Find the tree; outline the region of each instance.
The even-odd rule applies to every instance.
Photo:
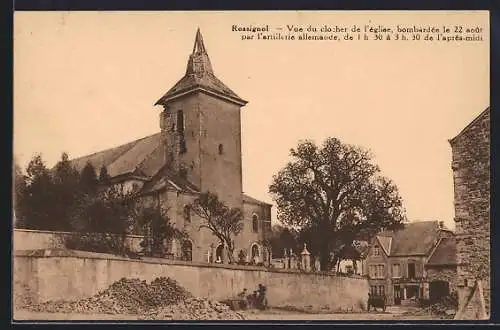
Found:
[[[89,194],[93,194],[97,191],[98,181],[98,180],[94,166],[89,162],[87,162],[80,175],[80,189],[85,193]]]
[[[65,241],[67,248],[106,253],[123,254],[128,252],[126,246],[126,237],[133,226],[135,216],[136,202],[133,194],[125,193],[117,187],[112,186],[108,189],[99,191],[95,194],[82,194],[81,197],[74,206],[70,215],[72,229],[79,233]]]
[[[161,207],[147,206],[149,207],[139,206],[136,212],[137,225],[141,228],[144,234],[145,238],[141,245],[144,249],[147,256],[163,256],[165,249],[165,243],[174,240],[180,241],[181,242],[188,238],[187,233],[174,227],[170,221],[167,214],[168,211],[160,208]]]
[[[279,225],[275,225],[272,229],[271,237],[270,237],[269,241],[272,251],[273,256],[275,256],[279,258],[284,257],[284,252],[286,248],[287,252],[290,249],[297,251],[299,247],[298,243],[297,238],[298,233],[292,229]]]
[[[109,174],[108,173],[106,166],[103,165],[100,169],[99,176],[98,180],[100,184],[105,185],[109,185],[111,180],[111,178]]]
[[[54,216],[52,205],[54,204],[54,187],[50,173],[43,160],[41,155],[37,154],[31,160],[27,166],[23,192],[22,194],[18,194],[16,204],[16,216],[20,221],[17,225],[27,229],[50,230],[55,230],[58,226],[57,220]]]
[[[217,194],[210,192],[205,192],[200,194],[191,206],[194,213],[204,221],[199,227],[199,229],[206,228],[210,230],[214,236],[218,238],[221,244],[226,244],[228,251],[229,263],[235,263],[234,252],[235,247],[234,242],[234,237],[238,235],[243,228],[243,212],[238,208],[231,208],[218,198]]]
[[[354,239],[371,236],[383,229],[395,229],[400,228],[405,218],[403,206],[397,188],[391,180],[380,175],[380,169],[372,163],[372,158],[369,152],[359,147],[343,143],[335,138],[327,138],[320,148],[308,140],[299,142],[297,149],[291,149],[291,161],[273,177],[269,190],[277,204],[279,220],[286,225],[299,227],[302,235],[307,241],[308,247],[319,255],[322,270],[330,270],[332,255],[344,244],[350,245]]]
[[[79,172],[74,168],[72,166],[67,153],[62,153],[61,160],[56,164],[53,177],[54,189],[54,201],[51,205],[54,217],[58,223],[57,229],[55,228],[52,230],[70,230],[70,225],[68,219],[77,202],[81,199],[82,192],[79,185],[80,177]]]
[[[15,220],[14,225],[17,228],[23,228],[25,227],[23,211],[22,207],[21,207],[23,199],[25,195],[27,186],[27,179],[18,163],[14,161],[14,171],[13,186],[14,190],[13,195],[14,217]]]

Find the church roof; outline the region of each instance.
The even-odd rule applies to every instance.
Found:
[[[272,204],[267,203],[254,198],[246,194],[244,194],[242,195],[243,201],[244,203],[253,204],[261,205],[265,205],[272,206]]]
[[[154,105],[166,105],[172,100],[184,95],[197,91],[205,92],[214,96],[219,97],[239,105],[244,105],[248,102],[241,98],[214,75],[213,69],[207,52],[203,40],[200,30],[198,28],[196,35],[195,41],[192,53],[189,57],[185,75],[163,96]]]
[[[101,151],[85,156],[70,160],[72,166],[76,169],[81,172],[87,163],[90,162],[98,172],[103,165],[107,168],[108,173],[111,177],[115,177],[127,174],[135,174],[140,176],[151,177],[157,173],[164,164],[164,149],[161,144],[160,138],[160,132],[113,148]]]

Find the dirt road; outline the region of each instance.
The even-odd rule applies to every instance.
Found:
[[[431,320],[431,316],[411,316],[403,315],[403,310],[394,309],[394,310],[389,309],[385,312],[348,313],[307,313],[293,312],[281,310],[255,311],[246,311],[242,313],[246,320],[338,320],[427,320]],[[15,320],[54,320],[75,321],[98,320],[138,320],[138,316],[130,315],[96,314],[56,313],[42,313],[20,310],[15,312],[14,317]]]

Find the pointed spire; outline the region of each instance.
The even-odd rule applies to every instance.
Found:
[[[207,54],[206,49],[204,45],[203,38],[199,27],[198,27],[196,35],[192,54]]]
[[[192,53],[189,55],[185,75],[164,95],[154,105],[165,105],[174,99],[195,91],[201,91],[223,99],[241,106],[247,105],[247,101],[242,99],[217,78],[214,74],[212,66],[204,44],[203,37],[199,28],[196,32]]]
[[[213,75],[213,71],[211,63],[205,48],[202,35],[200,30],[198,27],[193,48],[193,51],[189,58],[186,71],[186,75],[193,74],[200,78],[207,74]]]

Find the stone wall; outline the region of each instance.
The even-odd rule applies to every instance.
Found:
[[[200,264],[149,258],[141,260],[133,260],[109,255],[75,251],[42,251],[16,251],[14,259],[14,293],[17,297],[23,293],[31,294],[32,300],[41,302],[49,300],[66,299],[76,299],[88,297],[106,288],[114,282],[122,278],[138,278],[149,281],[160,276],[171,277],[195,295],[220,300],[233,296],[244,289],[255,290],[260,283],[266,286],[269,305],[277,307],[292,306],[299,308],[311,307],[318,309],[328,309],[333,311],[365,309],[369,286],[367,280],[362,278],[344,277],[318,273],[308,274],[290,270],[269,270],[259,267]]]
[[[427,275],[428,282],[437,281],[447,281],[449,284],[450,292],[458,291],[458,286],[457,271],[456,266],[442,266],[438,267],[427,267],[426,271]]]
[[[455,213],[457,249],[458,275],[459,286],[466,286],[478,279],[482,279],[487,308],[489,312],[490,282],[490,156],[490,112],[488,108],[470,124],[456,137],[450,141],[452,152],[452,164],[454,183]]]

